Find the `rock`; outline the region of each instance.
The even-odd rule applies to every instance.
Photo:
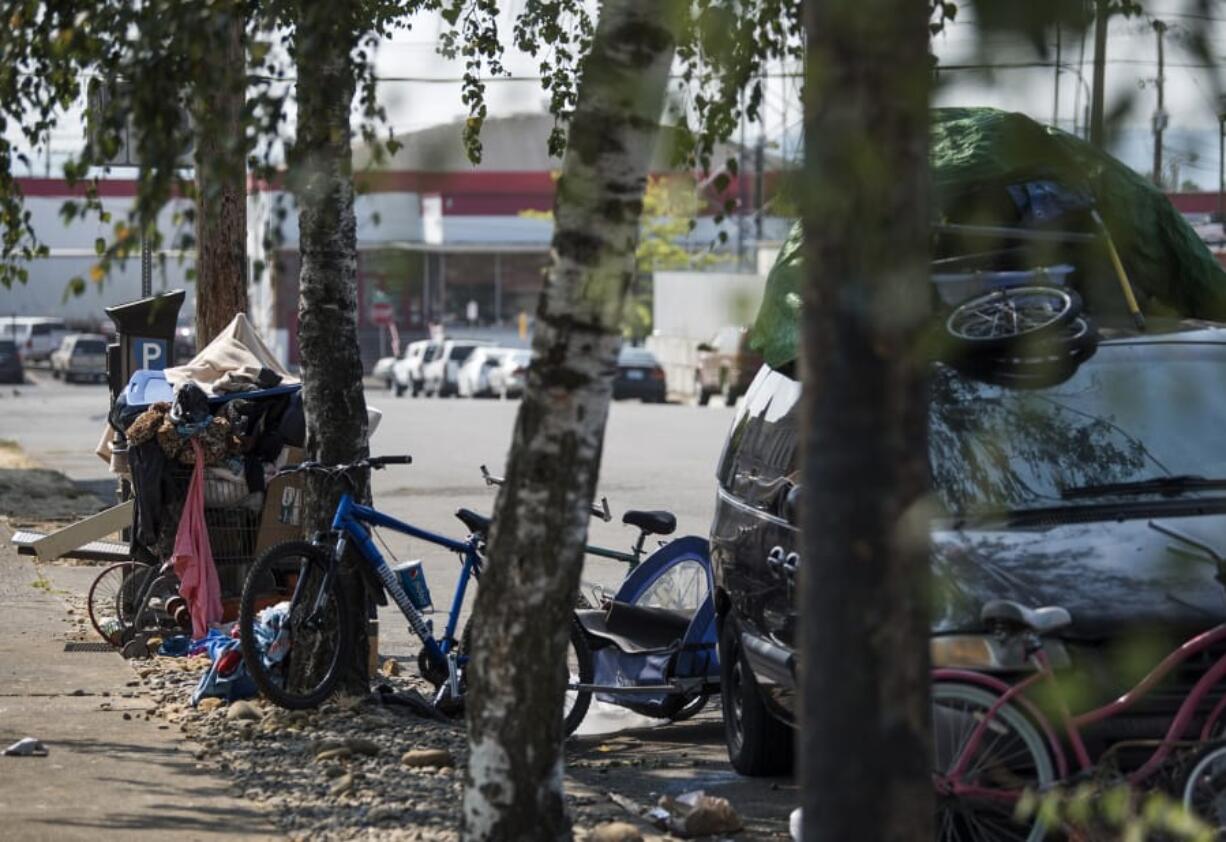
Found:
[[[368,756],[377,756],[381,751],[381,746],[372,740],[359,737],[353,737],[345,740],[345,746],[353,752],[357,754]]]
[[[387,658],[380,667],[380,672],[384,675],[390,677],[399,676],[401,672],[400,663],[394,658]]]
[[[411,768],[447,767],[455,766],[455,762],[451,753],[445,749],[418,749],[406,752],[401,759],[402,764]]]
[[[227,711],[227,718],[233,720],[241,720],[256,721],[261,719],[261,713],[258,707],[249,702],[240,700],[232,703]]]
[[[79,688],[75,689],[67,695],[77,697],[87,696],[87,691]]]
[[[131,720],[132,718],[131,714],[127,712],[123,713],[123,719],[126,720]]]
[[[378,805],[370,809],[367,813],[366,819],[371,823],[378,823],[398,818],[402,815],[403,809],[393,805]]]
[[[352,750],[346,746],[342,746],[335,748],[327,749],[316,754],[314,758],[316,762],[322,762],[330,760],[338,760],[349,759],[352,755]]]
[[[330,788],[330,794],[337,796],[347,793],[354,788],[354,780],[353,776],[349,774],[345,774],[336,780]]]
[[[323,773],[326,778],[336,778],[346,773],[343,767],[332,765],[324,766]]]
[[[589,842],[642,842],[643,838],[642,834],[636,826],[627,822],[615,821],[606,823],[596,826],[588,837]]]
[[[222,706],[222,699],[215,697],[208,697],[201,700],[197,705],[198,709],[205,712],[209,712],[217,709]]]

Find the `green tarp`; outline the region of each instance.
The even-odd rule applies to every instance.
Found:
[[[1155,186],[1119,161],[1067,133],[1039,124],[1025,115],[984,108],[934,109],[930,151],[934,220],[1010,226],[1017,220],[1008,218],[1014,208],[1006,188],[1043,178],[1091,193],[1146,313],[1226,321],[1226,273],[1189,225]],[[776,368],[795,359],[799,337],[800,294],[803,281],[802,241],[799,222],[793,228],[767,280],[763,301],[753,331],[753,346]],[[1093,311],[1096,298],[1090,294],[1086,302]]]

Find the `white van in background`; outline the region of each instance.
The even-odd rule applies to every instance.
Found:
[[[57,317],[26,317],[20,316],[8,317],[0,316],[0,338],[14,340],[22,360],[27,363],[47,360],[52,352],[59,347],[63,339],[69,332],[64,320]]]

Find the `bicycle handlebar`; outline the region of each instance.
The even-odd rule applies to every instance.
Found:
[[[599,505],[595,503],[590,504],[590,511],[593,516],[597,517],[606,522],[610,522],[612,519],[611,511],[606,497],[601,496]],[[487,465],[480,465],[480,471],[487,486],[501,486],[505,483],[505,478],[492,475],[488,470]]]
[[[407,465],[412,463],[412,457],[408,455],[391,455],[387,456],[372,457],[352,463],[337,465],[324,465],[315,461],[308,461],[293,465],[287,465],[278,470],[276,476],[280,476],[313,471],[334,474],[345,474],[353,470],[367,468],[374,470],[380,470],[389,465]]]

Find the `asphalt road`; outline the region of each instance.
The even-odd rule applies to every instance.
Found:
[[[518,402],[514,401],[396,397],[378,386],[367,391],[367,402],[385,413],[371,441],[374,454],[409,453],[415,460],[411,466],[389,468],[374,475],[375,505],[393,516],[446,535],[463,538],[466,530],[453,516],[459,506],[486,513],[492,510],[495,491],[484,484],[478,469],[483,464],[498,475],[504,466]],[[727,408],[618,402],[611,408],[598,493],[607,497],[615,517],[613,523],[591,522],[591,541],[628,550],[637,533],[619,522],[626,508],[667,509],[677,514],[678,534],[707,535],[715,499],[714,471],[733,412]],[[27,386],[0,386],[0,439],[16,440],[31,458],[76,480],[101,482],[110,479],[107,465],[92,453],[104,429],[108,400],[104,385],[66,384],[52,380],[46,372],[34,371]],[[422,558],[438,610],[443,613],[449,604],[459,566],[454,555],[435,546],[382,530],[382,535],[398,560]],[[382,652],[411,654],[418,649],[397,613],[381,615]],[[584,580],[614,587],[625,572],[621,563],[592,558],[585,566]]]

